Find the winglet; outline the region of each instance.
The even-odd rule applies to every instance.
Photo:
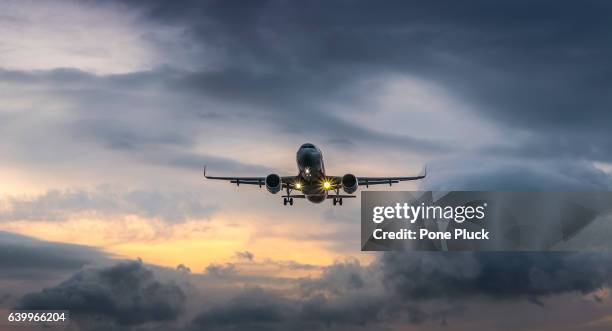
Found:
[[[424,165],[422,172],[421,170],[421,175],[419,175],[423,177],[421,178],[425,178],[427,175],[427,165]]]
[[[204,165],[203,170],[203,174],[205,178],[207,177],[206,174],[206,169],[207,167],[208,166]]]

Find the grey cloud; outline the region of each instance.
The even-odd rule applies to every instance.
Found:
[[[80,120],[73,124],[79,127],[79,135],[96,138],[103,142],[105,146],[111,149],[131,151],[137,151],[153,147],[176,146],[193,146],[194,142],[192,138],[180,131],[172,131],[160,128],[159,130],[146,127],[151,123],[141,123],[128,120],[128,121],[116,119],[105,119],[104,123],[100,123],[98,118]]]
[[[218,100],[233,103],[239,102],[251,109],[251,113],[256,114],[259,120],[276,124],[285,134],[306,133],[323,135],[333,141],[349,136],[359,140],[401,146],[405,149],[427,153],[447,150],[448,146],[427,138],[412,137],[406,134],[392,134],[384,131],[357,125],[345,120],[350,115],[342,116],[329,115],[332,111],[324,104],[339,101],[334,92],[339,93],[349,88],[347,84],[352,85],[348,76],[338,80],[325,75],[321,76],[310,74],[314,77],[305,76],[300,72],[288,72],[262,73],[230,68],[225,71],[197,73],[185,75],[183,79],[176,82],[175,88],[182,90],[191,90],[195,93],[203,92]],[[351,97],[343,103],[355,103]],[[309,121],[303,120],[306,115]],[[340,85],[342,90],[338,91]]]
[[[236,256],[241,259],[244,259],[248,261],[253,261],[254,257],[254,255],[252,252],[248,251],[238,251],[240,252],[236,252]]]
[[[2,273],[0,273],[0,279],[5,280],[9,279],[18,280],[43,280],[50,279],[76,271],[87,264],[96,263],[107,260],[110,256],[94,248],[85,246],[44,241],[8,232],[0,231],[0,265],[2,268]]]
[[[256,288],[248,288],[225,303],[221,303],[203,311],[194,318],[192,327],[195,331],[200,328],[215,330],[238,330],[246,328],[260,330],[316,330],[325,329],[336,330],[367,329],[374,325],[381,325],[404,319],[413,323],[419,323],[432,319],[435,313],[422,311],[415,303],[397,301],[394,295],[387,293],[381,281],[381,273],[374,269],[362,266],[355,260],[348,260],[325,267],[321,276],[298,279],[298,291],[296,295],[286,296],[271,289]]]
[[[299,284],[300,289],[306,296],[321,295],[339,295],[354,290],[358,290],[366,286],[367,273],[371,271],[361,266],[357,260],[349,260],[344,262],[334,264],[324,269],[320,277],[302,279]]]
[[[604,253],[524,253],[477,252],[469,253],[438,253],[413,252],[409,253],[389,253],[382,256],[379,266],[384,274],[385,284],[393,292],[408,300],[443,299],[453,300],[479,296],[483,296],[496,299],[534,298],[561,294],[568,292],[576,292],[585,294],[610,285],[612,274],[610,254]]]
[[[1,295],[0,296],[0,305],[2,305],[12,297],[11,294],[5,293]]]
[[[280,269],[299,270],[315,270],[320,268],[319,266],[311,264],[300,263],[295,261],[290,260],[286,261],[280,261],[268,259],[264,259],[262,263],[264,265],[269,265],[274,266]]]
[[[227,303],[216,306],[201,313],[193,320],[192,330],[203,328],[214,330],[240,330],[247,328],[254,330],[308,330],[331,329],[337,330],[352,329],[361,329],[384,318],[384,309],[389,308],[376,298],[364,297],[355,297],[345,300],[339,300],[327,299],[321,296],[304,300],[289,299],[259,288],[251,288],[244,291]]]
[[[612,143],[606,133],[597,131],[574,136],[561,132],[553,136],[548,136],[536,135],[527,139],[517,139],[514,143],[509,146],[491,146],[483,148],[482,153],[492,156],[523,158],[535,160],[542,159],[542,160],[561,159],[567,160],[584,158],[590,160],[595,160],[604,162],[608,162],[612,161],[611,153],[612,147]]]
[[[187,274],[191,273],[191,269],[183,264],[179,264],[178,266],[177,264],[176,270],[181,273],[185,273]]]
[[[77,273],[69,279],[54,287],[45,289],[41,292],[28,294],[22,298],[18,308],[25,309],[52,310],[70,310],[73,315],[79,316],[100,315],[110,319],[120,325],[135,325],[150,322],[159,322],[175,320],[183,310],[186,298],[185,294],[177,285],[170,283],[162,283],[155,278],[154,273],[138,262],[125,262],[110,267],[95,269],[86,269]]]
[[[7,221],[25,220],[36,221],[60,221],[81,215],[91,215],[108,218],[131,214],[149,218],[158,218],[170,222],[178,222],[190,219],[207,217],[215,210],[214,206],[204,204],[200,195],[193,192],[163,192],[154,190],[133,190],[129,191],[112,188],[108,186],[100,186],[95,189],[89,190],[78,189],[70,190],[50,190],[41,195],[30,197],[23,197],[7,196],[1,200],[5,206],[0,212],[0,220]]]
[[[454,312],[469,309],[470,305],[480,302],[503,301],[527,304],[546,305],[546,299],[572,293],[585,294],[607,287],[612,279],[611,263],[609,254],[579,253],[477,253],[433,253],[412,252],[408,253],[385,253],[378,261],[367,267],[361,267],[357,262],[338,263],[327,267],[320,277],[300,280],[301,296],[288,298],[264,289],[249,289],[228,302],[206,310],[194,319],[194,328],[203,327],[214,330],[237,330],[245,327],[270,330],[295,329],[302,330],[367,328],[395,323],[421,323],[430,322],[446,324],[449,317],[452,324]]]
[[[247,290],[227,304],[212,308],[199,314],[194,320],[195,325],[208,329],[240,329],[244,327],[255,330],[259,329],[263,330],[272,328],[284,322],[291,313],[292,307],[289,301],[280,297],[271,295],[258,288]]]
[[[378,90],[360,86],[365,81],[390,74],[405,74],[438,84],[480,117],[492,120],[492,125],[511,130],[508,139],[518,146],[509,149],[500,147],[501,140],[487,142],[496,153],[507,156],[608,160],[611,148],[607,134],[610,100],[606,87],[610,85],[608,59],[611,50],[602,33],[609,24],[604,14],[610,5],[599,2],[588,2],[582,6],[546,1],[536,4],[524,1],[492,6],[485,2],[443,5],[403,2],[379,4],[339,2],[311,5],[272,1],[250,4],[228,1],[183,2],[179,5],[156,0],[152,2],[128,2],[127,7],[135,6],[145,23],[184,28],[186,38],[210,52],[194,57],[212,61],[188,71],[168,67],[122,75],[98,76],[67,69],[35,73],[0,71],[2,79],[16,84],[41,85],[77,102],[78,108],[67,127],[79,137],[89,137],[109,148],[129,151],[153,149],[147,155],[164,153],[154,148],[193,148],[202,123],[226,119],[231,127],[249,128],[254,123],[273,126],[284,134],[321,136],[323,141],[343,141],[348,137],[356,141],[391,147],[403,151],[432,155],[464,151],[468,146],[458,143],[445,144],[436,139],[436,127],[432,124],[431,135],[416,137],[355,124],[350,118],[355,113],[375,115],[377,110],[369,108]],[[161,157],[161,161],[171,165],[175,161]],[[520,139],[524,131],[529,132],[529,139]],[[344,105],[341,109],[329,105]]]
[[[429,152],[446,150],[447,146],[427,138],[412,137],[404,134],[392,134],[355,124],[340,116],[331,115],[326,107],[321,107],[329,98],[323,97],[335,89],[327,86],[329,78],[318,78],[308,86],[294,86],[295,74],[280,73],[269,76],[265,74],[239,71],[203,72],[191,72],[167,68],[161,68],[153,71],[117,75],[99,76],[72,69],[61,69],[39,72],[25,72],[0,70],[0,78],[5,81],[24,86],[43,86],[49,94],[68,99],[75,104],[70,121],[63,124],[64,128],[73,135],[86,141],[93,140],[110,149],[145,152],[149,149],[164,147],[190,148],[195,145],[202,126],[196,125],[231,121],[232,125],[249,128],[251,124],[247,118],[268,124],[286,134],[318,134],[335,141],[348,135],[356,139],[403,146],[408,149]],[[309,121],[303,122],[302,114],[308,114]],[[168,127],[167,121],[171,121],[174,125]]]
[[[612,186],[612,176],[594,167],[592,163],[569,159],[541,161],[524,158],[514,159],[488,157],[477,155],[467,155],[461,158],[451,159],[442,159],[432,162],[428,168],[428,177],[420,184],[420,188],[426,190],[484,190],[521,191],[592,191],[609,190]]]
[[[159,151],[150,155],[146,154],[143,156],[145,161],[152,161],[156,163],[169,165],[181,168],[201,171],[204,165],[208,166],[208,171],[213,172],[224,172],[238,174],[244,173],[252,175],[257,173],[262,177],[274,171],[271,167],[242,162],[220,156],[200,154],[185,152]]]
[[[534,132],[533,140],[553,141],[561,136],[568,141],[578,141],[575,145],[556,144],[556,153],[570,153],[579,158],[592,158],[591,147],[602,149],[598,157],[609,155],[610,148],[607,135],[612,100],[607,92],[611,86],[609,59],[612,52],[604,32],[611,26],[606,14],[611,9],[608,3],[590,1],[579,6],[570,3],[517,1],[495,5],[482,1],[463,3],[431,3],[396,1],[379,4],[363,2],[288,3],[281,1],[268,1],[251,4],[229,1],[211,1],[174,4],[159,1],[129,3],[145,11],[145,19],[162,24],[183,26],[192,40],[216,50],[218,57],[215,73],[189,79],[187,85],[220,98],[238,100],[248,104],[262,104],[283,109],[283,113],[292,118],[306,113],[324,123],[323,104],[333,101],[356,105],[372,96],[362,93],[343,99],[344,92],[355,88],[355,83],[386,72],[405,73],[438,83],[460,99],[467,101],[480,116],[494,120],[498,126]],[[344,134],[353,134],[351,130],[335,123]],[[414,141],[417,146],[425,141]]]
[[[612,273],[610,256],[606,254],[582,253],[413,253],[385,253],[371,265],[362,266],[355,260],[338,262],[324,268],[321,276],[298,279],[296,292],[277,291],[272,288],[248,287],[242,290],[221,286],[213,296],[195,290],[192,284],[212,282],[213,278],[202,278],[197,275],[166,270],[153,272],[139,262],[122,263],[110,267],[85,269],[59,285],[21,298],[21,307],[36,309],[69,309],[86,330],[94,330],[102,324],[108,329],[136,326],[143,330],[241,330],[247,328],[254,330],[337,330],[366,329],[411,323],[428,325],[462,320],[456,313],[484,302],[491,306],[491,300],[527,304],[549,305],[547,298],[553,299],[569,294],[587,294],[610,285]],[[186,311],[187,301],[204,303],[196,308],[195,314]],[[175,284],[175,280],[191,289],[186,292]],[[220,279],[232,284],[228,276],[219,273]],[[94,323],[90,316],[103,316]]]
[[[231,263],[223,264],[218,264],[214,263],[209,265],[205,268],[205,272],[209,275],[216,277],[225,277],[235,275],[237,272],[236,267],[235,265]]]
[[[188,148],[195,144],[195,132],[190,123],[174,116],[176,112],[183,112],[187,109],[197,108],[201,112],[202,102],[194,103],[191,98],[164,95],[162,83],[174,77],[173,71],[164,70],[117,75],[100,76],[74,69],[60,69],[31,72],[0,70],[0,80],[9,83],[14,90],[13,96],[29,95],[28,87],[42,90],[36,97],[43,98],[49,104],[61,99],[63,111],[67,111],[71,116],[58,123],[44,123],[46,130],[59,130],[70,138],[78,138],[81,143],[92,141],[97,142],[110,149],[132,151],[137,149],[144,150],[160,147],[179,147]],[[32,110],[38,116],[43,116],[46,110],[44,105]],[[31,121],[31,118],[22,116],[24,121]],[[166,121],[172,121],[174,125],[168,126]]]
[[[255,280],[263,280],[258,276],[252,276],[244,275],[244,272],[253,269],[261,268],[267,270],[274,269],[280,272],[301,270],[302,271],[320,270],[322,267],[317,265],[301,263],[291,260],[277,260],[266,258],[267,259],[256,260],[254,254],[248,251],[241,252],[236,252],[237,262],[219,263],[211,263],[205,268],[204,273],[207,275],[215,277],[223,277],[227,279],[242,281]]]

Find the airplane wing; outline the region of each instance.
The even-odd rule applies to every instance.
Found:
[[[357,177],[359,185],[364,185],[367,187],[370,185],[388,184],[391,185],[395,183],[398,183],[402,181],[409,181],[422,179],[426,177],[426,174],[408,177]]]
[[[374,185],[387,184],[391,186],[393,184],[398,183],[402,181],[409,181],[422,179],[426,177],[426,168],[424,168],[422,172],[418,176],[398,177],[357,177],[358,185],[362,186],[363,184],[367,187],[370,185]],[[333,181],[332,187],[336,187],[340,185],[342,177],[332,177]]]
[[[240,184],[257,185],[260,187],[264,186],[266,177],[237,177],[215,176],[210,176],[206,174],[206,167],[205,165],[203,172],[205,179],[221,180],[228,181],[239,186]],[[284,189],[288,185],[292,185],[296,180],[296,176],[281,176],[283,187]]]

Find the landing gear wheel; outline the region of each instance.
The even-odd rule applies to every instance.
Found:
[[[289,203],[292,207],[294,200],[293,202],[293,198],[289,198]]]
[[[286,206],[288,202],[288,199],[286,198],[283,199],[283,204]]]
[[[333,198],[332,200],[334,207],[337,203],[337,198]]]
[[[338,202],[341,207],[342,205],[342,200],[343,202],[342,198],[338,198]]]

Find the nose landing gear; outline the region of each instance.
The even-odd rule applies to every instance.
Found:
[[[283,202],[285,206],[286,205],[289,203],[289,205],[293,205],[293,198],[284,198]]]
[[[334,197],[332,201],[334,206],[338,204],[341,205],[342,205],[342,198],[336,198]]]

